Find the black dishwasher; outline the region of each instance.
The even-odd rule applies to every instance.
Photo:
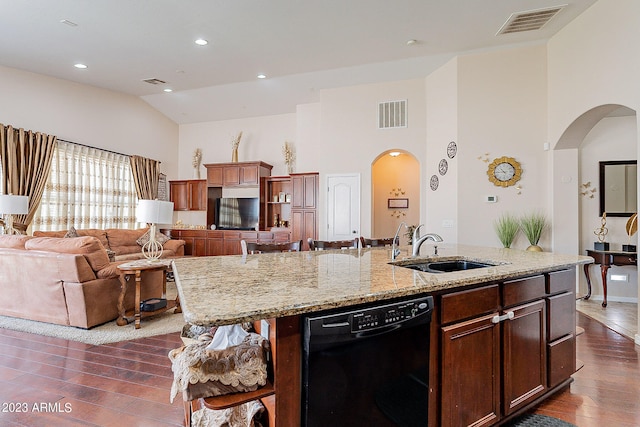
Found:
[[[429,346],[431,314],[433,310],[433,297],[420,297],[359,306],[313,314],[303,317],[303,360],[302,425],[307,427],[372,426],[398,426],[427,426],[428,404]]]

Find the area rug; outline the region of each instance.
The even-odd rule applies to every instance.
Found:
[[[174,314],[174,310],[170,309],[165,312],[141,320],[141,328],[136,330],[132,322],[124,326],[117,326],[115,320],[88,330],[69,326],[65,326],[4,316],[0,316],[0,328],[37,334],[97,345],[136,339],[181,331],[185,322],[182,313]],[[167,282],[167,299],[173,299],[177,294],[174,282]]]
[[[575,425],[559,419],[552,417],[540,414],[526,414],[504,425],[504,427],[576,427]]]

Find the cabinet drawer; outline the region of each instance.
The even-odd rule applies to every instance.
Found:
[[[442,296],[441,311],[441,323],[445,324],[464,319],[466,319],[497,311],[499,308],[499,289],[498,285],[491,285],[491,286],[448,294]]]
[[[564,292],[571,291],[575,288],[575,284],[576,278],[575,270],[565,270],[549,273],[548,278],[546,289],[546,294],[552,294]]]
[[[541,298],[545,296],[545,276],[541,275],[532,277],[505,282],[503,285],[503,303],[504,307],[507,307]]]
[[[575,362],[576,358],[575,351],[575,335],[573,334],[561,339],[548,344],[548,387],[554,387],[571,376],[575,371]]]
[[[548,307],[547,312],[548,317],[547,324],[547,333],[549,341],[553,341],[566,335],[574,333],[576,328],[574,312],[575,310],[575,298],[573,293],[568,292],[566,293],[553,296],[547,298]]]

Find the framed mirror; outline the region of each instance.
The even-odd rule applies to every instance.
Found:
[[[600,203],[600,217],[605,211],[607,216],[618,217],[630,217],[633,213],[637,212],[637,160],[626,160],[624,161],[603,161],[599,162],[599,181]]]

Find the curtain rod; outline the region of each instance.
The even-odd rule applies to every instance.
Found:
[[[63,142],[77,145],[89,148],[96,149],[104,151],[111,153],[128,157],[131,157],[131,155],[118,152],[101,148],[95,147],[88,145],[80,143],[70,141],[59,138],[57,138],[58,141],[62,141]],[[161,163],[162,162],[155,160],[159,163]]]

